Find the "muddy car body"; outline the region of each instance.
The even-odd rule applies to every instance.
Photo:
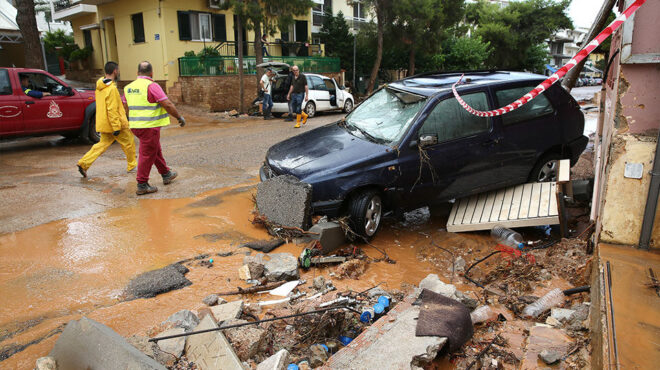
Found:
[[[384,208],[400,212],[422,206],[529,181],[543,181],[552,180],[558,159],[569,158],[574,165],[589,141],[583,134],[584,118],[575,100],[559,85],[555,85],[525,106],[505,116],[482,118],[471,115],[461,107],[453,96],[451,86],[459,79],[460,74],[422,74],[392,83],[374,93],[343,120],[302,134],[279,143],[270,148],[260,174],[262,180],[277,175],[292,175],[313,186],[313,211],[333,217],[343,214],[349,214],[354,230],[369,238],[377,231]],[[545,78],[525,72],[468,72],[458,90],[460,95],[476,109],[487,110],[504,106],[528,92]]]

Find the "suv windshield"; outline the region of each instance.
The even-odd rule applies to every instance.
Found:
[[[346,117],[346,125],[349,130],[360,132],[361,135],[370,140],[378,142],[387,143],[398,141],[408,128],[418,111],[423,107],[426,102],[425,97],[389,88],[383,88],[375,93]]]

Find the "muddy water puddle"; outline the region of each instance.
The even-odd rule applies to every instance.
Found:
[[[36,358],[48,354],[57,336],[52,333],[68,321],[84,315],[108,325],[124,336],[143,333],[180,309],[197,309],[202,307],[201,300],[209,294],[246,287],[246,283],[238,279],[238,268],[242,265],[245,249],[237,250],[239,245],[247,241],[270,239],[265,230],[251,224],[253,184],[245,184],[232,188],[215,190],[193,198],[173,199],[145,199],[130,207],[116,209],[82,218],[61,220],[18,232],[0,235],[0,293],[3,303],[0,307],[0,354],[12,355],[1,363],[1,368],[31,368]],[[386,289],[399,289],[404,283],[417,285],[428,273],[436,273],[448,282],[452,279],[459,289],[474,290],[471,286],[461,285],[462,279],[451,277],[451,255],[437,245],[470,261],[493,247],[486,233],[458,235],[444,232],[445,219],[432,217],[428,222],[424,220],[405,225],[389,221],[371,243],[386,252],[395,264],[384,262],[370,263],[365,273],[357,279],[333,280],[338,289],[364,290],[379,284]],[[194,265],[186,276],[194,285],[149,299],[122,301],[122,291],[131,278],[141,273],[201,254],[217,254],[231,251],[238,252],[228,257],[213,256],[215,262],[211,268]],[[323,274],[327,279],[335,267],[324,267],[302,272],[302,278],[310,282],[316,276]],[[290,243],[275,249],[276,253],[288,252],[298,256],[304,246]],[[361,245],[362,250],[370,257],[381,258],[381,253],[368,245]],[[36,341],[21,351],[8,349],[21,347]]]

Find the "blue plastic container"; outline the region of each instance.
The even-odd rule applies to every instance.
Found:
[[[385,308],[382,304],[378,303],[373,306],[373,309],[376,316],[383,314],[385,310]]]
[[[299,370],[299,367],[295,364],[290,364],[287,366],[287,370]]]
[[[360,321],[364,323],[369,323],[374,318],[375,314],[374,309],[371,307],[368,307],[364,308],[360,316]]]
[[[345,346],[352,342],[353,338],[352,338],[345,336],[339,336],[338,338],[341,343]]]
[[[390,305],[390,301],[389,297],[385,296],[379,296],[378,301],[378,303],[382,305],[383,307],[388,308]]]

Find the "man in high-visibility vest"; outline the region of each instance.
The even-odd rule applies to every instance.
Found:
[[[156,192],[158,189],[148,183],[150,171],[154,163],[162,177],[164,185],[168,185],[177,177],[177,173],[167,166],[161,150],[160,137],[160,128],[170,124],[169,114],[178,119],[181,127],[185,125],[185,119],[178,112],[176,108],[159,85],[153,81],[153,68],[149,62],[143,61],[138,66],[138,78],[124,88],[124,95],[128,113],[128,119],[131,130],[140,141],[137,174],[137,187],[136,194],[141,195]]]

